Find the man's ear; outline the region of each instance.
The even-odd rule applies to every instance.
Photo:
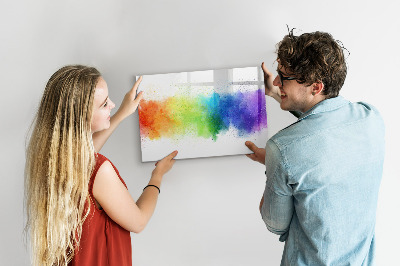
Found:
[[[321,93],[324,87],[324,84],[321,82],[316,82],[312,84],[312,95],[317,95]]]

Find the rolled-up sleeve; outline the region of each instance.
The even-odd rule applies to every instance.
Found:
[[[268,140],[266,147],[266,173],[267,179],[264,194],[264,201],[261,207],[261,216],[270,232],[280,235],[287,235],[285,234],[289,229],[290,223],[293,215],[294,209],[292,189],[288,182],[288,172],[286,163],[281,152],[275,143],[271,140]],[[285,241],[286,237],[282,236],[280,240]]]

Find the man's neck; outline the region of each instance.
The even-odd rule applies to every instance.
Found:
[[[309,103],[305,109],[306,110],[299,110],[304,113],[308,111],[314,107],[316,105],[325,100],[326,100],[326,96],[324,95],[319,94],[314,96],[313,97],[313,98]]]

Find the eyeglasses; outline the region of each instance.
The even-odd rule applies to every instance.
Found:
[[[286,80],[295,80],[298,78],[294,77],[287,77],[283,76],[282,72],[279,70],[277,70],[280,80],[282,86],[283,88],[283,81]]]

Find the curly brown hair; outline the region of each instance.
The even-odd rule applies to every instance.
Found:
[[[322,93],[328,98],[332,98],[338,96],[339,92],[343,85],[347,74],[347,67],[344,55],[343,50],[348,50],[343,47],[340,41],[334,40],[330,33],[321,32],[317,31],[312,33],[305,33],[299,36],[295,36],[292,29],[277,45],[277,60],[285,69],[287,73],[296,77],[298,82],[302,84],[304,83],[308,86],[315,82],[321,82],[325,85]]]

